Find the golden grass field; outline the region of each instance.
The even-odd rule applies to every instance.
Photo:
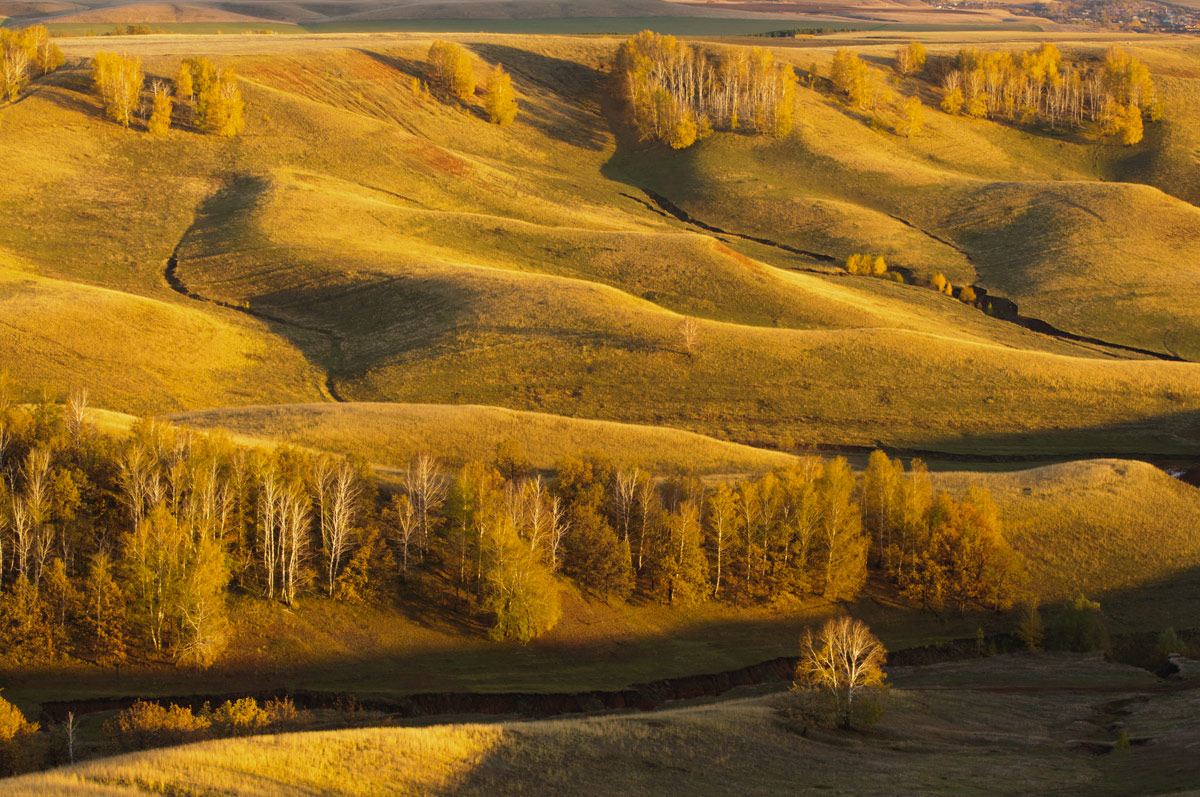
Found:
[[[150,73],[170,74],[182,54],[211,52],[241,73],[250,108],[248,133],[228,143],[179,129],[158,141],[101,120],[81,68],[71,66],[1,113],[11,183],[0,189],[0,244],[38,278],[114,289],[188,310],[156,325],[168,340],[198,338],[183,320],[190,313],[212,318],[210,357],[189,358],[189,395],[130,387],[180,364],[151,344],[134,364],[115,357],[92,370],[34,355],[78,333],[23,332],[3,363],[22,381],[58,386],[85,380],[102,406],[122,411],[167,412],[317,399],[327,378],[338,395],[355,401],[487,405],[576,417],[673,427],[747,443],[884,445],[963,453],[1155,454],[1195,452],[1200,369],[1027,332],[924,289],[831,274],[828,265],[742,239],[705,234],[650,210],[640,189],[649,187],[717,226],[837,256],[871,250],[922,274],[941,269],[956,283],[976,281],[1068,331],[1189,358],[1194,340],[1195,283],[1188,270],[1199,211],[1171,193],[1190,197],[1191,95],[1196,78],[1186,40],[1146,37],[1133,51],[1165,76],[1168,118],[1134,154],[1078,137],[1045,135],[929,111],[929,131],[910,142],[871,128],[823,95],[801,88],[799,129],[779,142],[721,133],[679,154],[662,153],[630,141],[608,100],[602,70],[615,39],[457,35],[477,57],[477,72],[500,60],[513,72],[524,110],[513,128],[489,127],[476,114],[414,97],[407,79],[418,72],[430,38],[409,33],[323,36],[61,39],[72,64],[103,46],[141,54]],[[895,45],[846,33],[807,47],[781,46],[777,52],[801,65],[827,63],[835,43],[863,41],[862,52],[879,64]],[[270,381],[234,393],[223,385],[252,336]],[[250,317],[172,293],[161,277],[167,258],[178,252],[178,278],[197,295],[250,307]],[[700,318],[702,344],[695,358],[682,353],[676,333],[684,315]],[[1060,34],[1063,50],[1099,53],[1112,37]],[[935,52],[979,35],[925,34]],[[1118,176],[1146,179],[1155,187],[1111,181]],[[82,325],[93,311],[74,302]]]
[[[512,73],[522,111],[510,129],[485,123],[479,95],[465,108],[422,99],[410,91],[433,37],[423,33],[155,36],[58,39],[69,62],[0,114],[0,368],[32,392],[89,387],[97,424],[116,435],[147,414],[258,446],[293,445],[363,458],[388,481],[418,452],[432,451],[448,472],[516,439],[535,468],[548,471],[566,453],[594,451],[665,474],[686,470],[714,479],[781,468],[812,446],[882,446],[931,456],[936,489],[988,488],[1048,617],[1079,592],[1099,600],[1115,634],[1191,626],[1200,592],[1200,492],[1137,458],[1190,460],[1200,447],[1200,226],[1200,47],[1194,39],[1105,33],[916,33],[936,55],[966,47],[1031,48],[1050,38],[1065,52],[1093,58],[1116,41],[1149,65],[1165,97],[1166,117],[1129,150],[1087,136],[942,115],[929,88],[883,76],[901,93],[922,92],[928,129],[902,140],[811,88],[799,89],[797,130],[780,140],[720,132],[679,153],[636,142],[609,96],[607,68],[619,38],[447,33],[470,51],[478,78],[499,61]],[[1018,656],[894,673],[894,704],[878,734],[802,736],[785,728],[764,695],[641,715],[351,730],[224,740],[103,760],[0,784],[0,794],[521,793],[777,793],[803,786],[878,793],[1171,790],[1192,785],[1193,691],[1135,701],[1127,717],[1111,705],[1158,682],[1146,672],[1072,656]],[[313,596],[299,610],[232,596],[230,652],[205,673],[136,665],[118,673],[80,664],[5,673],[5,696],[32,714],[46,700],[138,693],[161,696],[287,686],[391,697],[421,691],[579,691],[739,667],[795,652],[802,629],[837,611],[865,619],[892,650],[1013,629],[1015,614],[921,613],[874,581],[854,604],[792,603],[752,608],[596,603],[563,581],[564,620],[529,646],[485,642],[481,628],[407,597],[397,609],[355,607]],[[140,55],[150,76],[171,77],[181,57],[204,54],[237,71],[249,106],[246,134],[228,141],[177,128],[161,140],[104,121],[85,63],[100,48]],[[922,287],[848,276],[831,264],[744,235],[839,259],[867,251],[924,277],[941,270],[955,285],[976,284],[1063,330],[1182,361],[1032,332]],[[144,4],[165,22],[376,20],[390,13],[370,4]],[[854,45],[881,75],[905,34],[863,30],[809,40],[739,40],[825,74],[837,46]],[[0,6],[0,14],[72,14],[106,23],[129,12],[80,2]],[[1115,719],[1154,744],[1099,757],[1072,742],[1112,740]],[[648,190],[727,233],[714,233],[656,211]],[[685,317],[698,319],[699,347],[687,354],[678,332]],[[496,13],[541,16],[551,4],[512,3]],[[400,15],[441,13],[453,3],[393,8]],[[651,1],[604,7],[657,14]],[[947,470],[956,455],[997,458]],[[899,3],[863,8],[901,18]],[[1042,456],[1080,460],[1031,467]]]
[[[1019,654],[932,667],[898,668],[890,673],[895,685],[882,724],[870,734],[801,733],[775,712],[778,696],[745,697],[642,714],[532,721],[359,729],[221,740],[94,761],[11,781],[2,790],[12,795],[269,794],[280,792],[367,795],[397,793],[454,794],[720,794],[775,793],[830,788],[842,793],[1024,793],[1058,791],[1107,794],[1168,790],[1193,783],[1194,767],[1187,752],[1197,733],[1187,714],[1196,708],[1196,689],[1165,695],[1144,694],[1157,680],[1142,670],[1103,662],[1098,656],[1074,654]],[[1102,756],[1080,744],[1112,745],[1115,724],[1148,744]],[[1092,694],[1063,688],[1063,672],[1072,673],[1072,686],[1088,685]]]

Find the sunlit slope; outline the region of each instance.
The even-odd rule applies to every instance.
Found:
[[[28,386],[86,386],[95,403],[132,412],[159,412],[200,405],[253,403],[290,394],[298,400],[319,400],[321,375],[296,350],[268,332],[265,326],[235,312],[203,312],[191,306],[165,302],[0,268],[0,363],[13,379]]]
[[[741,254],[714,237],[662,224],[604,229],[532,223],[486,213],[433,210],[387,192],[308,172],[284,171],[234,181],[203,204],[193,226],[181,241],[179,275],[198,293],[225,301],[278,303],[284,287],[313,292],[373,270],[419,268],[429,263],[470,265],[557,276],[607,285],[677,312],[745,325],[802,328],[895,328],[1058,353],[1092,355],[1094,350],[1030,332],[984,315],[948,297],[886,281],[843,278],[779,268]]]
[[[1064,357],[891,329],[787,330],[700,321],[700,342],[690,356],[679,337],[680,316],[646,301],[593,282],[432,260],[395,263],[380,258],[366,270],[342,272],[339,285],[301,286],[264,297],[273,313],[285,313],[307,325],[329,329],[339,342],[339,353],[329,361],[339,393],[351,399],[436,403],[481,403],[630,422],[672,425],[741,440],[812,441],[1003,450],[1029,446],[1028,435],[1054,450],[1189,448],[1195,445],[1189,413],[1196,409],[1199,367],[1187,364]]]
[[[500,442],[515,440],[533,467],[548,470],[569,453],[596,452],[659,472],[738,473],[759,471],[787,465],[794,458],[781,453],[759,450],[673,429],[613,423],[471,405],[410,405],[357,402],[353,403],[241,407],[170,415],[172,422],[201,429],[223,429],[242,435],[357,456],[391,468],[404,468],[418,453],[432,453],[448,468],[457,468],[471,460],[491,458]]]
[[[965,492],[972,483],[985,486],[997,502],[1005,536],[1025,558],[1035,592],[1044,600],[1064,599],[1081,593],[1095,595],[1166,581],[1174,575],[1200,567],[1200,491],[1147,463],[1123,460],[1095,460],[1061,464],[1010,473],[944,473],[934,476],[937,487]]]
[[[1152,50],[1141,54],[1168,74],[1162,85],[1168,114],[1162,126],[1149,125],[1146,142],[1131,150],[1081,136],[1018,129],[998,122],[951,117],[927,107],[928,131],[909,141],[869,126],[864,118],[807,89],[800,89],[801,121],[795,134],[778,141],[718,134],[679,154],[643,153],[631,148],[619,155],[612,171],[671,199],[698,220],[717,226],[842,258],[855,251],[875,251],[926,276],[940,270],[956,284],[976,283],[1017,302],[1023,312],[1074,332],[1191,359],[1200,357],[1200,322],[1195,311],[1200,272],[1190,265],[1200,258],[1200,210],[1188,203],[1200,167],[1195,154],[1198,71]],[[864,48],[872,59],[890,56],[891,48]],[[1111,180],[1122,178],[1152,182],[1160,190]],[[1102,46],[1079,51],[1094,57]]]
[[[429,39],[396,36],[351,49],[263,42],[261,54],[222,57],[243,76],[250,113],[247,135],[229,142],[177,130],[161,141],[101,121],[83,69],[70,69],[1,114],[13,144],[1,157],[19,179],[0,188],[0,246],[19,253],[38,274],[121,289],[224,317],[229,311],[169,291],[162,272],[173,252],[186,290],[258,312],[278,337],[278,352],[297,346],[347,399],[492,404],[572,416],[668,425],[746,441],[858,443],[1002,451],[1024,449],[1083,451],[1191,450],[1200,385],[1194,366],[1126,361],[1017,329],[922,288],[797,272],[804,259],[736,239],[699,235],[647,207],[633,182],[647,184],[721,225],[818,249],[885,252],[904,265],[939,264],[956,282],[984,280],[988,259],[967,247],[971,234],[1018,264],[1002,274],[1017,294],[1024,284],[1068,282],[1069,272],[1095,273],[1088,261],[1023,258],[1021,238],[1003,241],[1004,224],[972,216],[967,191],[990,185],[1118,192],[1151,189],[1098,183],[1105,168],[1084,142],[1053,142],[999,125],[931,115],[935,138],[908,142],[872,129],[806,88],[798,132],[781,142],[720,133],[679,155],[623,143],[600,67],[613,41],[463,35],[479,74],[498,59],[512,70],[524,110],[507,130],[410,91]],[[1148,281],[1174,290],[1152,319],[1143,304],[1114,302],[1102,291],[1066,305],[1080,319],[1125,318],[1140,346],[1169,322],[1177,331],[1171,350],[1187,356],[1186,280],[1170,283],[1149,267],[1125,293]],[[231,50],[222,37],[131,42],[152,74],[171,74],[182,51]],[[1101,248],[1089,230],[1050,228],[1028,248]],[[1128,204],[1179,224],[1186,216],[1165,193]],[[1152,218],[1127,230],[1150,258],[1162,225]],[[678,333],[684,315],[703,318],[697,352],[685,353]],[[103,45],[78,41],[68,47],[76,58]],[[938,224],[956,214],[972,221],[962,229]],[[62,132],[47,146],[46,124]],[[936,135],[958,144],[942,152]]]

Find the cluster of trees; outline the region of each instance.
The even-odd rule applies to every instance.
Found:
[[[904,76],[917,75],[924,71],[927,60],[927,50],[921,43],[913,41],[904,47],[898,49],[895,58],[895,68],[898,74]]]
[[[18,30],[0,27],[0,99],[14,101],[30,80],[58,69],[65,62],[60,49],[51,40],[45,26],[37,25]]]
[[[882,255],[852,254],[847,259],[844,265],[847,272],[853,275],[863,275],[879,277],[899,282],[904,282],[903,276],[898,272],[889,270],[889,266]]]
[[[139,59],[112,53],[100,52],[93,58],[92,71],[93,84],[103,101],[106,116],[127,128],[136,116],[145,121],[147,131],[154,135],[165,135],[171,126],[176,100],[191,108],[193,121],[197,129],[210,134],[226,137],[238,135],[244,128],[244,102],[236,75],[231,69],[217,67],[206,57],[188,59],[181,62],[173,88],[167,80],[155,79],[150,82],[149,97],[145,97],[146,79]]]
[[[855,598],[872,567],[925,607],[1009,606],[1020,587],[1020,565],[1000,534],[995,509],[981,492],[959,501],[934,493],[919,461],[908,470],[877,451],[860,479],[843,459],[808,458],[757,479],[706,486],[693,477],[664,478],[596,456],[564,457],[552,482],[532,472],[514,443],[502,445],[493,463],[472,463],[450,478],[428,454],[413,459],[398,490],[381,496],[369,469],[353,462],[291,449],[246,450],[218,434],[200,434],[152,421],[137,422],[127,440],[110,440],[84,422],[85,396],[76,393],[68,404],[0,407],[0,651],[14,662],[69,656],[114,666],[131,656],[205,667],[219,657],[228,634],[227,599],[232,590],[297,607],[304,595],[318,594],[350,602],[386,603],[414,590],[487,623],[495,637],[528,640],[550,629],[559,617],[559,574],[569,576],[588,594],[613,602],[639,594],[673,605],[712,600],[746,603],[813,597],[834,601]]]
[[[1162,106],[1148,69],[1118,47],[1111,47],[1097,65],[1066,64],[1054,44],[1046,43],[1033,52],[983,52],[973,49],[962,49],[947,67],[942,78],[942,109],[948,113],[981,118],[1002,118],[1023,123],[1041,122],[1054,126],[1082,126],[1088,121],[1096,124],[1105,135],[1117,137],[1126,145],[1137,143],[1143,136],[1143,118],[1153,121],[1161,118]]]
[[[448,95],[463,101],[469,100],[475,94],[476,82],[474,72],[469,53],[458,44],[437,40],[430,47],[426,60],[429,83]]]
[[[674,37],[644,31],[622,43],[615,61],[616,88],[626,101],[635,127],[644,140],[660,141],[676,149],[686,148],[713,129],[743,130],[782,137],[792,130],[795,117],[795,92],[798,79],[792,65],[776,61],[774,55],[765,49],[725,48],[719,49],[679,43]]]
[[[437,40],[431,46],[426,58],[427,82],[423,84],[419,79],[413,78],[413,92],[422,97],[429,96],[428,86],[432,85],[443,95],[466,102],[474,96],[476,89],[475,73],[469,53],[458,44]],[[484,112],[491,123],[503,126],[511,124],[516,117],[518,106],[510,75],[505,71],[502,64],[497,63],[489,73],[485,89],[485,99]]]
[[[881,81],[879,73],[869,68],[853,49],[838,48],[832,61],[830,78],[835,94],[840,95],[851,108],[877,117],[877,123],[882,127],[891,129],[898,135],[909,138],[916,135],[924,128],[924,107],[918,97],[900,97]],[[904,74],[919,72],[925,65],[925,52],[921,45],[915,43],[900,51],[903,63],[896,67]]]

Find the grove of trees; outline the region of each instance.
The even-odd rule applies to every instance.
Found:
[[[713,129],[746,130],[755,133],[782,136],[791,131],[795,117],[795,91],[798,80],[793,65],[777,61],[770,51],[759,48],[721,48],[683,44],[673,37],[644,31],[622,43],[615,60],[615,88],[627,104],[632,122],[642,139],[662,142],[675,149],[686,148]]]
[[[1001,536],[995,508],[982,491],[958,499],[935,493],[919,460],[906,468],[878,451],[860,476],[842,459],[811,457],[753,479],[708,485],[689,475],[661,477],[599,455],[565,455],[552,478],[533,473],[514,442],[500,447],[493,462],[475,462],[450,475],[429,455],[416,456],[397,485],[381,492],[370,469],[353,461],[290,448],[246,449],[220,434],[202,434],[149,420],[137,422],[126,439],[109,438],[84,422],[85,396],[77,392],[69,403],[0,406],[0,654],[11,663],[71,657],[113,667],[130,658],[205,667],[219,658],[229,636],[228,604],[233,591],[300,609],[308,596],[383,605],[417,594],[486,626],[496,639],[530,640],[553,627],[560,615],[559,592],[566,577],[595,598],[616,603],[632,596],[678,606],[713,600],[742,604],[795,600],[845,601],[856,597],[872,571],[924,608],[1008,608],[1022,591],[1022,564]]]
[[[173,108],[177,101],[191,108],[194,125],[200,131],[223,137],[234,137],[243,131],[245,105],[235,73],[230,69],[217,67],[206,57],[189,58],[181,62],[174,84],[174,92],[166,80],[156,79],[151,82],[149,100],[145,96],[145,76],[139,59],[119,54],[98,52],[92,61],[92,81],[103,102],[106,117],[128,128],[135,117],[145,119],[147,131],[153,135],[165,135],[173,121]]]
[[[473,67],[469,55],[464,48],[455,43],[438,40],[431,45],[427,55],[428,81],[442,92],[463,101],[469,100],[474,94],[476,85]]]
[[[1142,119],[1154,121],[1161,117],[1162,106],[1148,68],[1116,46],[1109,48],[1101,60],[1095,64],[1067,63],[1055,45],[1046,42],[1038,50],[1027,52],[1005,52],[962,49],[946,68],[942,77],[942,109],[948,113],[981,118],[1002,118],[1023,123],[1044,123],[1053,126],[1081,127],[1087,122],[1095,123],[1105,135],[1117,137],[1127,146],[1139,142],[1143,135]]]
[[[37,25],[18,30],[0,27],[0,100],[14,101],[31,79],[53,72],[63,64],[64,58],[57,45],[52,42],[45,26]]]

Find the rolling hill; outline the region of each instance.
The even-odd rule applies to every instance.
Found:
[[[5,220],[0,245],[20,253],[38,275],[120,290],[226,317],[242,308],[282,353],[300,351],[338,398],[374,402],[483,404],[586,418],[668,426],[751,443],[873,445],[948,452],[1124,454],[1193,453],[1200,368],[1123,349],[1032,332],[918,287],[845,276],[825,260],[683,223],[655,207],[646,188],[714,227],[839,259],[855,251],[878,252],[919,274],[940,269],[956,283],[975,282],[1068,332],[1167,356],[1191,358],[1194,284],[1187,266],[1198,211],[1156,187],[1107,181],[1128,158],[1103,144],[931,113],[931,132],[910,142],[871,128],[820,93],[801,88],[799,131],[780,142],[721,132],[679,154],[666,153],[632,142],[607,95],[603,66],[614,42],[604,39],[464,37],[478,68],[500,60],[513,72],[524,112],[510,130],[486,125],[476,111],[418,98],[410,89],[429,39],[395,37],[255,39],[250,54],[222,56],[242,77],[251,110],[248,135],[229,143],[179,130],[159,142],[101,121],[81,69],[68,69],[4,112],[16,185],[0,201]],[[185,52],[246,52],[217,36],[125,41],[153,73],[168,75]],[[163,411],[295,401],[282,393],[273,400],[112,402],[113,410]],[[1175,56],[1187,45],[1152,42],[1144,55],[1169,66],[1180,86],[1193,79]],[[698,317],[702,344],[693,357],[681,351],[677,333],[685,316]],[[777,52],[802,64],[829,57],[829,44]],[[101,44],[63,40],[70,57],[86,56]],[[48,153],[39,134],[50,123],[64,130]],[[1098,52],[1101,40],[1062,46]],[[116,362],[106,381],[128,379]]]

